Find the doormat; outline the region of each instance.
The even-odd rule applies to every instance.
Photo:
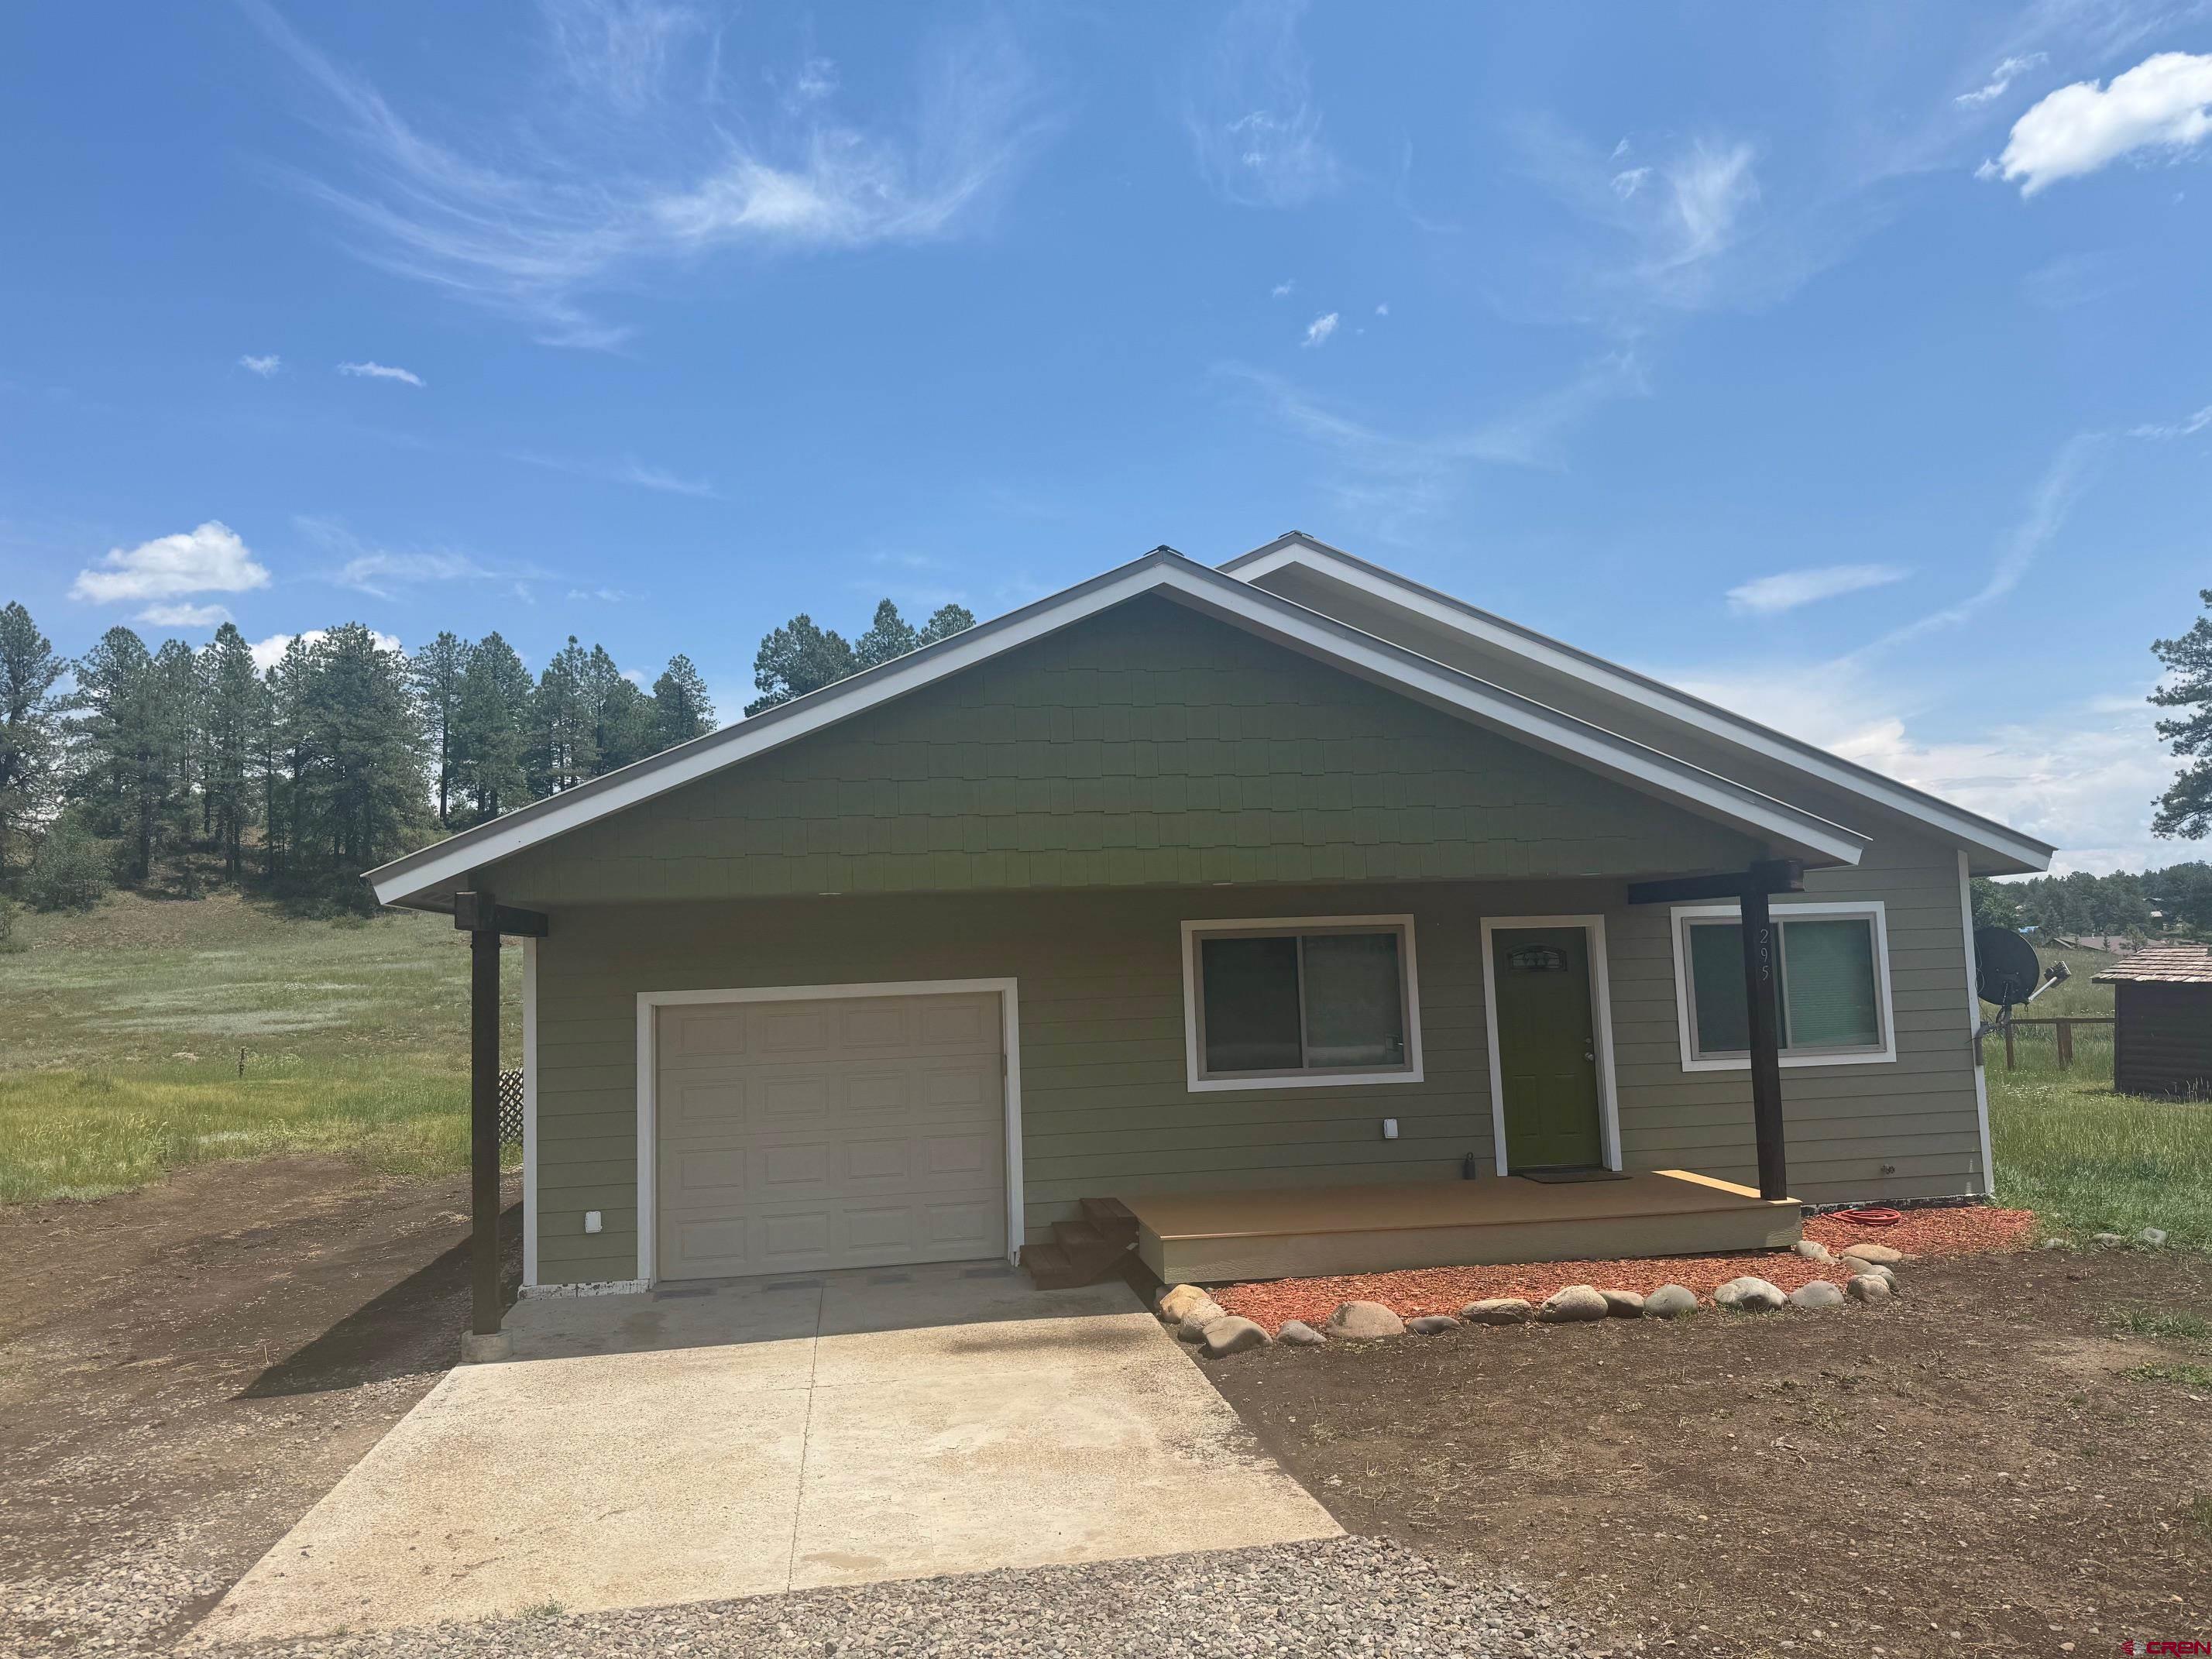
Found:
[[[1630,1178],[1627,1172],[1600,1168],[1586,1169],[1552,1169],[1515,1171],[1522,1178],[1546,1184],[1574,1184],[1584,1182],[1626,1180]]]

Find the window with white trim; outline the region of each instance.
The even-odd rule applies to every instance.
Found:
[[[1198,1088],[1284,1086],[1313,1083],[1419,1080],[1419,1026],[1410,916],[1299,919],[1184,924],[1184,969],[1190,1087]]]
[[[1771,915],[1777,931],[1778,1036],[1783,1065],[1799,1066],[1883,1061],[1895,1060],[1884,908],[1880,901],[1772,905]],[[1684,1069],[1723,1069],[1748,1066],[1748,1008],[1737,906],[1727,905],[1678,908],[1673,917]]]

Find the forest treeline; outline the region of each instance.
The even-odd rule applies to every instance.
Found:
[[[1999,882],[1978,878],[1973,884],[1975,923],[2018,928],[2032,926],[2043,933],[2068,937],[2085,935],[2150,939],[2176,933],[2212,939],[2212,864],[2191,861],[2141,872],[2119,872],[2100,876],[2084,872]]]
[[[260,665],[239,628],[226,622],[200,649],[173,638],[151,647],[130,627],[112,627],[79,659],[58,655],[20,602],[0,608],[0,902],[21,898],[41,908],[87,908],[113,884],[189,893],[222,879],[309,904],[368,905],[359,874],[443,833],[465,829],[708,732],[716,717],[703,679],[688,656],[674,655],[647,688],[623,672],[605,648],[570,637],[535,676],[497,631],[471,641],[445,631],[410,655],[358,623],[293,635],[275,663]],[[799,616],[763,639],[756,662],[757,712],[973,625],[966,611],[947,605],[916,629],[886,599],[856,643]]]

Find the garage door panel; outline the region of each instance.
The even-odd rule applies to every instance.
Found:
[[[660,1272],[669,1278],[799,1271],[999,1255],[1006,1249],[1004,1103],[1000,1001],[995,994],[927,995],[733,1005],[709,1021],[697,1009],[663,1010],[662,1033],[683,1026],[684,1051],[663,1046],[659,1131]]]

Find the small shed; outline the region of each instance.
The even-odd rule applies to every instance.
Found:
[[[2122,1093],[2212,1096],[2212,947],[2198,945],[2159,945],[2139,949],[2095,976],[2095,981],[2115,987],[2114,1082]]]

